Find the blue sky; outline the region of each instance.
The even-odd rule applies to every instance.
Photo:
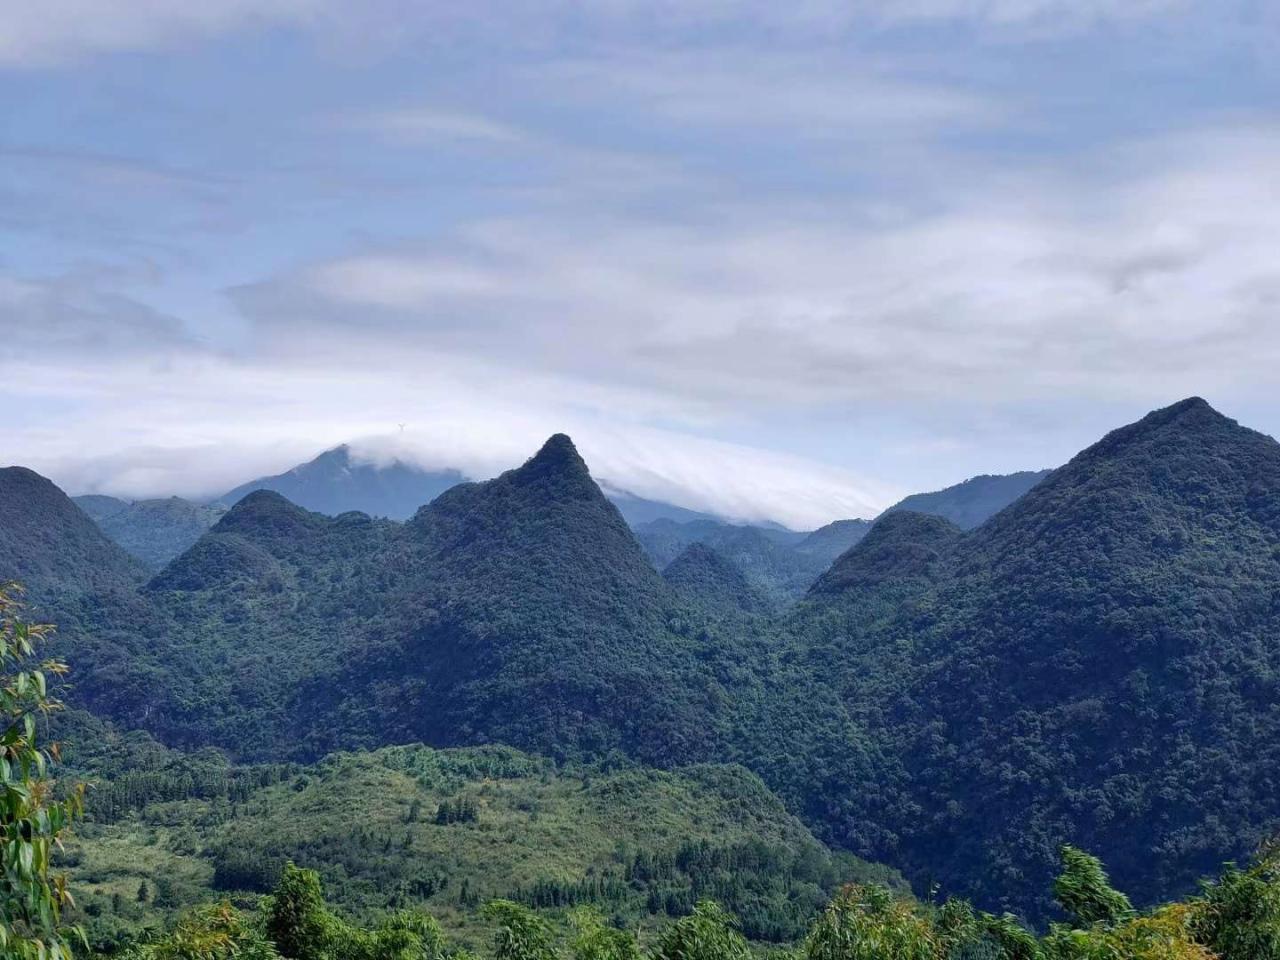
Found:
[[[572,433],[599,477],[649,496],[800,526],[874,511],[899,495],[984,473],[1056,465],[1115,425],[1193,393],[1265,432],[1280,431],[1280,65],[1280,14],[1262,0],[911,0],[853,3],[740,0],[482,0],[472,3],[205,0],[197,6],[138,0],[0,1],[0,438],[5,460],[36,466],[73,491],[210,494],[348,439],[375,458],[396,455],[485,475],[517,462],[555,429]]]

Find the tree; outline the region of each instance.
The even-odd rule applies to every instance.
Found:
[[[50,678],[66,675],[67,665],[55,659],[34,662],[36,648],[52,633],[52,626],[27,623],[22,617],[21,588],[12,582],[0,584],[0,721],[3,725],[0,749],[0,956],[17,960],[70,960],[69,936],[79,931],[61,926],[61,909],[74,902],[64,876],[51,874],[51,858],[64,830],[83,810],[83,784],[78,784],[60,798],[48,771],[50,762],[59,759],[58,744],[39,745],[36,723],[63,705],[47,691]]]
[[[942,946],[933,924],[910,904],[894,897],[890,891],[878,885],[847,885],[832,901],[815,924],[805,944],[805,960],[939,960]]]
[[[574,960],[640,960],[641,954],[635,937],[632,933],[607,925],[599,911],[589,908],[580,908],[570,915],[570,923],[575,932],[572,947]]]
[[[1062,871],[1054,884],[1055,896],[1064,909],[1077,924],[1087,926],[1094,924],[1113,925],[1133,917],[1134,910],[1127,896],[1112,887],[1099,859],[1075,847],[1065,846],[1061,849]]]
[[[514,902],[500,899],[489,902],[482,910],[486,918],[497,922],[498,928],[494,940],[494,960],[557,960],[550,928],[545,921],[528,908]]]
[[[1253,864],[1245,871],[1229,863],[1217,883],[1206,885],[1194,923],[1197,938],[1224,960],[1280,960],[1280,842],[1273,842],[1263,847]]]
[[[696,905],[693,913],[672,925],[662,938],[654,954],[654,960],[749,960],[751,954],[746,940],[738,930],[734,918],[712,901],[701,901]]]
[[[285,865],[267,910],[267,933],[282,956],[296,960],[328,960],[333,938],[332,922],[324,902],[319,876],[315,871],[301,869],[290,862]]]
[[[185,915],[170,934],[153,942],[132,947],[119,956],[118,960],[278,960],[280,954],[229,904],[223,903],[204,907]]]

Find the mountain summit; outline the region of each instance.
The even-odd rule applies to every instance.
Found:
[[[308,510],[333,515],[355,510],[379,517],[406,520],[420,507],[451,487],[466,480],[457,470],[428,471],[398,460],[382,465],[356,459],[348,445],[344,444],[322,453],[310,461],[279,475],[263,477],[241,485],[218,498],[218,502],[231,506],[254,490],[266,489],[276,492]]]
[[[1058,842],[1106,851],[1116,882],[1148,901],[1160,900],[1228,855],[1243,855],[1280,816],[1271,783],[1280,780],[1280,715],[1270,708],[1280,691],[1280,445],[1193,398],[1160,410],[1105,436],[976,530],[957,537],[930,562],[930,577],[908,594],[871,591],[851,610],[838,592],[816,590],[811,605],[843,618],[845,639],[819,649],[846,651],[836,667],[850,704],[884,702],[878,739],[901,766],[905,820],[886,823],[899,844],[895,856],[919,877],[928,871],[952,888],[991,904],[1018,882],[1047,887]],[[871,554],[880,539],[875,529],[828,574],[828,584],[860,553]],[[1150,871],[1151,850],[1162,850],[1163,875]],[[1006,903],[1041,914],[1048,904]]]

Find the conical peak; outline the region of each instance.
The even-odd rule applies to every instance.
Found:
[[[1201,397],[1193,396],[1166,407],[1154,411],[1138,422],[1159,425],[1175,423],[1192,425],[1199,424],[1218,424],[1235,422],[1220,413]]]
[[[578,465],[586,469],[585,463],[580,456],[572,440],[567,434],[557,433],[549,437],[542,447],[530,462],[538,461],[555,462]]]
[[[213,528],[213,532],[230,532],[247,533],[295,531],[310,525],[315,516],[275,491],[260,488],[249,493],[231,507]]]
[[[1144,444],[1156,438],[1177,440],[1214,437],[1220,440],[1229,438],[1232,434],[1249,435],[1253,433],[1217,411],[1202,398],[1193,396],[1166,407],[1155,410],[1135,422],[1112,431],[1095,444],[1081,452],[1073,461],[1087,461],[1127,454],[1135,446]]]
[[[558,433],[549,438],[535,456],[511,474],[513,480],[522,486],[543,485],[576,492],[580,495],[604,497],[591,477],[587,466],[569,437]]]

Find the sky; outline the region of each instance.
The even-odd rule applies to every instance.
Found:
[[[456,467],[479,479],[521,462],[552,432],[569,432],[598,477],[616,487],[701,509],[804,528],[846,516],[869,516],[901,496],[982,474],[1056,466],[1112,428],[1192,394],[1264,433],[1280,433],[1280,11],[1272,0],[568,0],[200,0],[0,0],[0,462],[31,465],[73,493],[209,496],[348,440],[365,456]]]

